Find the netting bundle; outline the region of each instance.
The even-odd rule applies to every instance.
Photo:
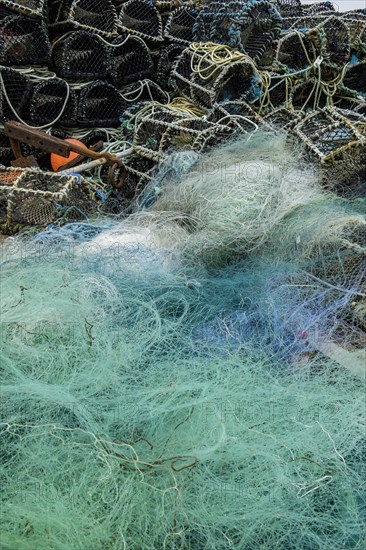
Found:
[[[164,29],[164,37],[169,39],[173,42],[188,45],[194,41],[193,30],[197,15],[191,11],[193,10],[185,7],[181,7],[171,12]]]
[[[41,16],[45,13],[46,0],[16,0],[18,1],[10,0],[0,0],[0,12],[3,7],[17,13],[23,14],[29,16]]]
[[[38,19],[36,20],[18,15],[6,17],[0,20],[0,64],[5,65],[49,65],[51,54],[51,48],[46,27],[43,21]]]
[[[7,241],[2,248],[1,339],[1,375],[2,503],[0,517],[3,548],[132,549],[246,550],[363,548],[365,540],[364,519],[366,509],[364,415],[365,370],[356,319],[362,308],[359,274],[334,286],[308,269],[309,260],[318,261],[327,247],[344,238],[364,246],[363,219],[356,207],[344,205],[322,191],[310,168],[283,139],[256,133],[250,139],[229,144],[202,157],[185,152],[169,158],[170,179],[159,174],[147,191],[160,186],[156,205],[121,222],[75,223]],[[282,263],[271,255],[278,250],[291,261]],[[354,315],[344,316],[356,302]],[[210,260],[214,270],[201,269]]]
[[[78,176],[63,176],[52,173],[46,173],[36,169],[0,168],[0,221],[2,233],[14,233],[27,226],[45,226],[53,222],[60,221],[84,220],[92,212],[95,204],[91,197],[90,190],[87,183]]]
[[[214,103],[226,100],[246,99],[253,91],[252,87],[257,79],[257,70],[252,60],[245,55],[226,46],[210,43],[194,43],[189,47],[185,49],[177,60],[173,68],[171,78],[173,86],[178,93],[207,109],[211,108]]]
[[[109,83],[104,81],[100,81],[96,80],[82,87],[79,94],[77,119],[79,127],[118,127],[124,108],[125,102],[116,87]]]
[[[161,17],[157,9],[153,6],[152,2],[148,3],[143,0],[129,0],[127,3],[123,4],[118,19],[118,25],[121,30],[128,33],[133,34],[153,42],[159,42],[163,40],[162,33],[162,22]]]
[[[5,67],[0,67],[0,121],[4,121],[14,119],[14,117],[21,117],[26,116],[29,111],[29,102],[32,94],[33,88],[31,81],[18,71]]]
[[[108,37],[117,34],[117,14],[114,6],[111,0],[59,0],[50,4],[50,10],[49,19],[51,29],[66,28],[78,28],[97,33]]]

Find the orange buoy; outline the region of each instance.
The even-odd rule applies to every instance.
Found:
[[[50,159],[52,168],[55,172],[57,171],[63,166],[67,164],[74,159],[79,156],[79,154],[75,152],[71,151],[69,156],[67,157],[63,157],[55,153],[51,153]],[[87,147],[81,141],[74,139],[71,138],[63,140],[65,141],[82,147]]]

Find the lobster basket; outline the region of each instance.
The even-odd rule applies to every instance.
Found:
[[[193,29],[197,16],[191,9],[185,7],[181,7],[172,12],[167,21],[164,31],[164,37],[169,39],[174,42],[187,45],[194,41],[193,34]]]
[[[268,124],[273,126],[277,126],[281,129],[288,130],[294,127],[302,120],[301,114],[283,107],[274,110],[268,114],[263,117],[263,121]]]
[[[179,56],[181,55],[184,48],[182,45],[176,44],[172,44],[158,52],[158,58],[156,72],[156,79],[159,84],[165,88],[170,87],[170,75],[174,64]]]
[[[216,103],[226,100],[234,100],[245,99],[250,93],[253,82],[257,77],[257,69],[250,58],[228,47],[210,43],[206,44],[193,43],[190,47],[184,50],[174,65],[171,78],[173,86],[178,93],[202,107],[209,110]],[[222,63],[217,63],[218,59],[222,59]],[[212,56],[207,54],[212,50]]]
[[[169,103],[170,99],[169,94],[160,88],[161,87],[149,79],[145,79],[133,83],[128,86],[124,87],[121,93],[122,97],[126,103],[134,104],[138,102],[149,102],[151,101],[163,104]]]
[[[10,10],[10,12],[14,12],[22,14],[33,17],[38,17],[42,16],[45,12],[46,7],[47,3],[46,0],[20,0],[16,1],[10,0],[0,0],[0,11],[5,8],[5,11]]]
[[[327,62],[335,66],[343,67],[348,60],[349,60],[351,47],[351,38],[349,28],[345,22],[340,18],[336,16],[329,17],[316,28],[320,31],[321,49],[321,54]]]
[[[327,108],[311,113],[294,128],[294,133],[306,146],[313,156],[324,165],[339,162],[346,163],[364,153],[366,141],[365,136],[360,133],[353,122],[339,111],[333,108]]]
[[[117,13],[111,0],[57,0],[50,4],[49,21],[51,29],[56,29],[79,28],[109,37],[117,34]]]
[[[249,104],[244,101],[226,101],[214,104],[209,116],[209,120],[216,123],[228,125],[235,130],[241,133],[248,133],[258,128],[258,125],[262,123],[262,118],[255,112]]]
[[[119,91],[110,83],[103,81],[94,81],[81,88],[79,95],[77,118],[77,126],[89,128],[90,127],[108,127],[112,128],[120,125],[120,118],[123,113],[125,103]]]
[[[0,64],[5,65],[49,65],[51,56],[51,48],[45,24],[42,19],[34,19],[20,15],[15,15],[6,17],[0,20]]]
[[[335,9],[333,5],[330,1],[326,1],[324,2],[315,2],[312,4],[304,6],[304,10],[307,14],[312,15],[321,14],[326,15],[330,15],[333,13],[335,13]]]
[[[52,126],[56,125],[71,126],[76,126],[77,116],[77,97],[73,90],[70,90],[69,84],[65,80],[58,78],[51,78],[35,84],[30,103],[29,115],[32,125],[41,126]]]
[[[11,147],[9,138],[6,136],[4,130],[2,126],[0,126],[0,165],[6,166],[10,166],[11,162],[14,158],[13,152]]]
[[[278,41],[276,56],[276,64],[288,71],[298,71],[303,70],[313,65],[318,56],[320,49],[319,31],[302,32],[296,30],[289,32],[282,38]]]
[[[152,180],[152,173],[155,169],[156,163],[149,159],[136,155],[130,155],[125,164],[126,174],[126,179],[122,189],[112,189],[103,203],[98,209],[102,213],[109,215],[119,215],[123,213],[125,215],[132,213],[134,208],[134,200],[145,188]]]
[[[138,81],[151,75],[153,71],[153,61],[149,49],[143,40],[137,36],[128,35],[127,37],[121,37],[114,39],[108,49],[110,64],[110,79],[115,86],[124,86],[130,83]]]
[[[256,62],[260,62],[268,47],[277,39],[282,28],[282,18],[273,3],[266,0],[258,0],[254,3],[232,2],[223,5],[216,3],[211,4],[198,15],[194,28],[193,38],[197,41],[207,41],[226,44],[248,55]]]
[[[361,62],[353,65],[349,65],[346,70],[344,78],[343,83],[348,89],[353,90],[361,97],[366,98],[366,60]]]
[[[65,176],[44,172],[38,169],[0,168],[0,228],[3,233],[14,233],[26,227],[37,226],[44,226],[57,221],[77,221],[85,218],[95,209],[95,204],[91,197],[89,188],[85,181],[78,176]]]
[[[108,50],[105,42],[100,40],[97,34],[87,31],[80,30],[71,33],[60,39],[55,41],[53,48],[53,65],[58,74],[63,78],[86,80],[101,79],[108,78],[110,71],[110,67],[108,61]]]
[[[26,118],[29,113],[29,102],[32,94],[33,88],[32,82],[19,71],[6,67],[0,67],[0,121],[4,121],[16,118]]]
[[[213,145],[215,145],[226,139],[232,134],[232,130],[227,126],[210,122],[198,117],[192,116],[187,116],[182,113],[172,111],[163,108],[144,116],[136,129],[134,139],[134,150],[140,155],[158,162],[164,159],[169,152],[174,151],[179,151],[192,150],[200,152]]]
[[[282,17],[285,18],[299,17],[299,15],[302,15],[304,6],[301,4],[301,0],[276,0],[277,9]]]
[[[163,32],[161,16],[158,11],[153,5],[142,0],[129,0],[127,3],[123,4],[118,19],[118,26],[122,31],[139,36],[141,38],[154,42],[159,42],[163,40],[162,32]]]
[[[311,109],[315,110],[319,107],[322,108],[326,106],[328,101],[328,97],[323,91],[318,89],[318,80],[313,77],[296,84],[292,87],[290,94],[290,101],[289,103],[292,108],[298,111],[303,111]]]

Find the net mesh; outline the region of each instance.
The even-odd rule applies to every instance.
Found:
[[[161,16],[156,8],[150,3],[145,2],[142,0],[131,0],[122,5],[121,11],[118,18],[118,24],[119,28],[128,33],[137,35],[143,39],[147,39],[154,42],[158,42],[163,40],[162,31],[163,33]]]
[[[20,16],[9,16],[0,20],[0,65],[47,65],[50,63],[51,49],[46,26],[42,20],[38,20],[18,15]]]
[[[0,218],[1,228],[4,233],[14,233],[27,226],[44,226],[57,221],[83,220],[96,208],[88,186],[79,176],[62,176],[52,173],[46,173],[36,169],[0,168]]]

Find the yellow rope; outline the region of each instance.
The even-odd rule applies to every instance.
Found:
[[[197,106],[186,99],[182,97],[178,97],[174,99],[168,104],[164,106],[173,111],[187,114],[191,116],[195,116],[200,117],[204,116],[205,112]]]
[[[193,53],[191,61],[191,73],[198,74],[202,80],[208,80],[212,78],[219,69],[231,63],[239,61],[246,61],[254,66],[253,60],[248,56],[225,45],[208,42],[209,43],[194,43],[190,44],[189,48]]]

